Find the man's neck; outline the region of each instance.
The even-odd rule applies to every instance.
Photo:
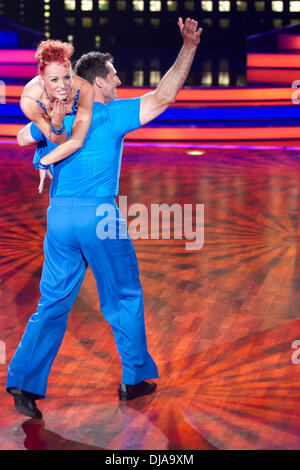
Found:
[[[95,96],[94,101],[94,103],[99,102],[103,104],[107,104],[113,101],[114,100],[107,100],[103,97]]]
[[[105,104],[105,99],[102,93],[101,93],[99,88],[94,84],[93,88],[94,88],[95,95],[94,96],[94,102],[100,102],[104,104]]]
[[[110,100],[106,100],[108,99],[101,93],[100,88],[94,85],[95,96],[94,97],[94,102],[99,102],[103,104],[107,104],[111,101]]]

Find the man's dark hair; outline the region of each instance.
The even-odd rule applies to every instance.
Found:
[[[100,76],[105,79],[109,72],[109,70],[106,64],[108,61],[113,62],[113,58],[110,53],[90,52],[81,57],[76,63],[75,68],[75,74],[86,80],[93,85],[94,81],[97,76]]]

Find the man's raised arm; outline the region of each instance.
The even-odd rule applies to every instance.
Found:
[[[200,38],[202,31],[201,27],[198,30],[198,22],[187,17],[184,24],[180,17],[178,23],[183,40],[183,45],[174,64],[163,77],[155,91],[148,93],[141,98],[140,115],[140,121],[142,125],[147,123],[159,115],[173,103],[175,102],[177,94],[185,82],[188,76],[197,48],[200,42]]]

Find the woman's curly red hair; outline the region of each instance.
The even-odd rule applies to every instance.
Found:
[[[38,65],[39,73],[43,72],[46,66],[52,62],[65,63],[70,63],[70,59],[74,51],[74,49],[72,45],[68,43],[57,40],[53,40],[49,39],[41,42],[38,47],[35,57],[38,61]]]

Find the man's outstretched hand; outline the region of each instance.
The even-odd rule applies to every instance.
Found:
[[[189,45],[196,47],[199,45],[200,41],[200,37],[202,32],[202,28],[198,28],[198,22],[192,19],[188,18],[186,19],[184,23],[183,22],[182,18],[180,17],[178,21],[178,25],[180,29],[181,34],[183,38],[184,44]]]

